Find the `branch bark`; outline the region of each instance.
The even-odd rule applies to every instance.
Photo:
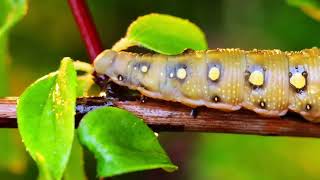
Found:
[[[194,119],[190,114],[191,108],[185,106],[178,103],[175,103],[150,99],[143,103],[139,101],[121,101],[114,99],[109,99],[101,97],[89,97],[87,98],[80,98],[77,100],[76,117],[76,121],[79,122],[82,116],[93,109],[104,106],[115,106],[129,111],[143,119],[154,131],[187,131],[206,132],[229,133],[251,134],[262,135],[295,136],[304,137],[320,137],[320,124],[315,124],[305,120],[296,114],[291,113],[281,118],[268,118],[262,117],[250,111],[242,110],[231,113],[227,113],[216,110],[203,107],[199,108],[199,115]],[[13,128],[17,127],[16,116],[16,98],[11,98],[7,99],[0,99],[0,128]]]

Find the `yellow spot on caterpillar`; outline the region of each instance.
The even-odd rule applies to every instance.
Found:
[[[186,78],[187,74],[186,70],[183,68],[179,68],[181,69],[178,69],[176,74],[177,78],[181,79],[182,80]]]
[[[249,79],[249,81],[252,85],[259,86],[263,85],[264,81],[264,76],[262,72],[258,71],[254,71],[250,74]]]
[[[140,72],[146,73],[148,71],[148,67],[146,65],[142,65],[144,66],[141,66],[140,70],[142,71]]]
[[[296,73],[292,75],[290,79],[290,84],[294,86],[294,87],[298,89],[302,89],[306,84],[306,80],[304,76],[303,75],[299,73]]]
[[[215,67],[211,67],[209,71],[208,76],[212,81],[214,81],[218,80],[220,76],[220,72],[219,68]]]

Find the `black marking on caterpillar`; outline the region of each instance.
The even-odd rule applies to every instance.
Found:
[[[213,102],[217,103],[220,102],[220,97],[219,96],[215,96],[212,98]]]
[[[125,78],[121,75],[118,75],[117,78],[119,81],[123,81],[124,79]]]
[[[265,109],[266,107],[266,103],[264,101],[260,101],[260,103],[259,104],[262,109]]]
[[[310,111],[312,108],[313,107],[309,104],[307,104],[305,108],[307,110],[305,111]]]
[[[117,52],[110,50],[106,50],[97,57],[95,61],[95,70],[98,75],[106,75],[114,82],[122,86],[125,86],[138,91],[147,97],[179,102],[192,107],[205,106],[212,108],[228,111],[235,111],[242,107],[253,111],[264,116],[282,116],[289,110],[299,113],[305,118],[311,121],[320,122],[320,50],[315,48],[294,52],[282,52],[278,50],[260,50],[246,51],[238,49],[219,49],[204,51],[195,51],[175,56],[167,56],[159,54],[153,54],[145,55],[127,52]]]

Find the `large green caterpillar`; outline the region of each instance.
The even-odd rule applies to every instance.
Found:
[[[286,114],[288,109],[302,115],[305,119],[316,122],[320,122],[320,49],[313,48],[295,52],[283,52],[279,50],[258,50],[246,51],[238,49],[221,49],[202,51],[194,51],[175,56],[167,56],[159,54],[141,54],[126,52],[117,52],[110,50],[106,50],[97,57],[94,64],[95,70],[98,74],[107,75],[114,82],[120,85],[125,86],[138,91],[148,97],[179,102],[192,107],[205,106],[226,111],[233,111],[238,110],[243,107],[264,116],[281,116]]]

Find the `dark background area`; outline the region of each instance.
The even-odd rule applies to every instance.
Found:
[[[96,0],[88,2],[105,48],[109,48],[124,35],[129,24],[139,16],[154,12],[168,14],[188,19],[202,28],[206,35],[210,48],[242,48],[248,50],[255,48],[264,49],[299,50],[316,46],[320,47],[320,23],[307,16],[299,9],[288,5],[285,0],[220,0],[214,1],[204,0],[190,1],[166,0],[158,1],[142,0],[128,1],[107,0],[109,1]],[[175,164],[181,168],[172,174],[159,170],[142,172],[116,177],[111,179],[211,179],[290,179],[320,179],[320,143],[319,139],[304,138],[270,137],[206,133],[160,133],[159,138]],[[16,25],[10,35],[10,56],[11,62],[9,68],[10,78],[10,95],[17,96],[31,83],[38,78],[57,69],[61,59],[66,56],[88,62],[84,45],[81,39],[66,1],[59,0],[53,1],[31,0],[29,4],[28,13],[23,20]],[[25,152],[21,140],[15,130],[2,130],[1,134],[14,134],[15,138],[0,142],[0,179],[35,179],[37,175],[36,167]],[[86,153],[86,166],[88,179],[95,179],[95,161],[90,154]],[[17,145],[15,150],[8,149],[5,143]]]

